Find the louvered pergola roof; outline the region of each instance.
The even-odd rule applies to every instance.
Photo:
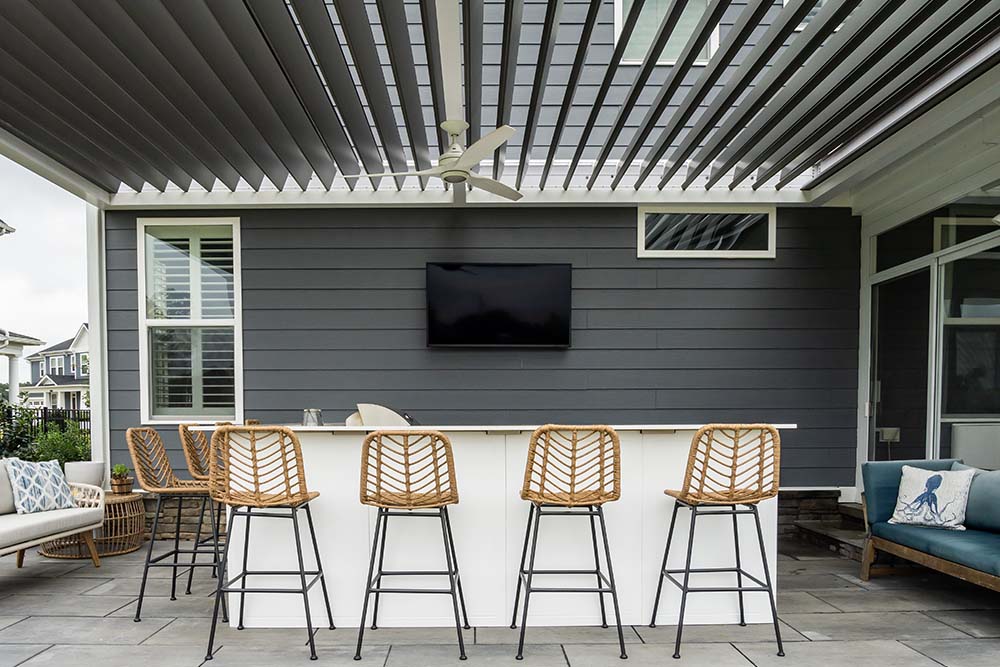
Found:
[[[997,67],[1000,0],[712,0],[674,63],[660,66],[656,59],[677,28],[686,0],[675,0],[654,32],[654,43],[641,61],[625,61],[625,44],[641,20],[642,0],[616,7],[612,0],[461,0],[461,49],[441,48],[435,9],[435,0],[173,0],[166,2],[115,0],[4,0],[0,6],[0,144],[6,154],[92,195],[143,201],[165,192],[204,198],[205,193],[308,192],[348,201],[364,192],[400,192],[401,201],[448,201],[442,181],[404,177],[356,178],[360,174],[427,168],[446,147],[441,59],[461,55],[467,145],[499,125],[511,124],[518,133],[480,168],[532,198],[606,201],[617,196],[653,200],[667,192],[739,191],[742,199],[808,201],[810,189],[974,79]],[[710,39],[718,41],[708,62],[698,61]]]

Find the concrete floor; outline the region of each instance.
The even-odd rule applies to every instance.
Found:
[[[353,662],[354,630],[317,630],[319,661],[310,663],[302,632],[282,630],[249,630],[238,632],[220,625],[215,659],[209,666],[342,665],[374,665],[389,667],[523,665],[527,667],[593,667],[625,664],[634,667],[681,664],[711,667],[782,666],[973,667],[1000,666],[1000,596],[924,570],[912,576],[888,576],[864,584],[857,578],[858,564],[801,542],[786,542],[779,548],[779,609],[786,646],[786,658],[776,657],[770,625],[745,627],[693,626],[686,630],[682,661],[672,662],[673,627],[627,627],[629,662],[620,662],[613,628],[530,628],[524,662],[514,661],[516,634],[507,628],[477,628],[467,632],[468,662],[458,662],[453,631],[446,629],[384,629],[366,632],[366,649],[362,663]],[[143,563],[141,552],[107,559],[99,570],[81,561],[53,561],[30,552],[22,570],[16,570],[13,557],[0,558],[0,667],[48,665],[158,667],[202,665],[211,607],[212,581],[204,569],[196,574],[194,595],[168,600],[169,570],[155,568],[141,623],[131,621]]]

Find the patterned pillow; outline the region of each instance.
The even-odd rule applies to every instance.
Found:
[[[896,507],[888,523],[920,525],[956,530],[965,530],[964,524],[970,489],[975,472],[973,469],[958,471],[935,471],[904,465],[902,469],[902,475]]]
[[[45,462],[29,462],[15,458],[6,460],[7,473],[13,490],[15,506],[18,514],[26,514],[75,507],[70,489],[58,461],[54,460]]]

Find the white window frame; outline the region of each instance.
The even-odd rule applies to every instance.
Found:
[[[70,354],[70,372],[75,378],[77,370],[76,355],[75,352]]]
[[[60,375],[64,374],[65,368],[65,361],[63,355],[51,355],[48,360],[48,373],[51,375]],[[55,370],[57,365],[55,361],[59,361],[58,366],[59,369],[58,374]]]
[[[89,377],[90,373],[89,362],[89,353],[83,351],[80,355],[80,371],[81,377]]]
[[[686,258],[690,259],[705,258],[730,259],[774,259],[776,255],[776,206],[758,205],[730,205],[659,205],[638,207],[637,224],[637,257],[641,259],[646,258]],[[722,214],[741,213],[759,213],[768,215],[768,248],[764,250],[650,250],[645,248],[645,217],[647,213],[718,213]]]
[[[698,59],[693,62],[693,66],[704,66],[708,64],[719,48],[721,35],[720,29],[720,25],[717,24],[711,34],[708,41],[708,59]],[[620,39],[624,21],[624,13],[623,4],[624,0],[614,0],[614,26],[615,44]],[[640,65],[644,59],[628,59],[623,57],[621,61],[621,65]],[[676,64],[677,60],[657,60],[656,66],[672,66]]]
[[[240,217],[208,217],[158,218],[137,218],[137,268],[138,286],[137,311],[139,326],[139,375],[140,415],[142,424],[174,424],[187,423],[210,424],[223,420],[234,420],[242,424],[244,414],[243,395],[243,348]],[[152,319],[147,316],[146,303],[146,267],[145,246],[146,228],[163,226],[231,226],[233,243],[234,319]],[[153,417],[151,407],[149,356],[149,330],[159,326],[207,327],[232,327],[234,332],[234,368],[235,414],[214,414]]]

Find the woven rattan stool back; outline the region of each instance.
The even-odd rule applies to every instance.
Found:
[[[776,428],[767,424],[709,424],[699,429],[692,441],[683,487],[679,496],[699,503],[718,504],[752,504],[775,497],[779,488],[780,458],[780,438]]]
[[[602,425],[570,426],[550,424],[537,428],[530,439],[521,496],[523,500],[565,506],[589,506],[617,500],[620,496],[620,444],[618,435],[611,427]]]
[[[439,507],[457,503],[459,499],[455,473],[451,442],[443,433],[427,430],[381,430],[370,433],[363,442],[361,466],[360,500],[362,504],[380,507],[410,509]]]
[[[210,442],[204,431],[194,431],[190,429],[195,424],[179,424],[178,431],[187,466],[192,478],[203,481],[208,481],[209,475]]]
[[[266,507],[298,505],[318,495],[308,491],[299,440],[291,429],[278,426],[249,426],[230,425],[219,427],[212,436],[209,492],[214,500],[228,505],[252,507]]]
[[[147,427],[136,427],[127,429],[126,439],[137,481],[144,490],[151,493],[157,493],[177,488],[182,485],[174,473],[161,437],[155,429]]]

